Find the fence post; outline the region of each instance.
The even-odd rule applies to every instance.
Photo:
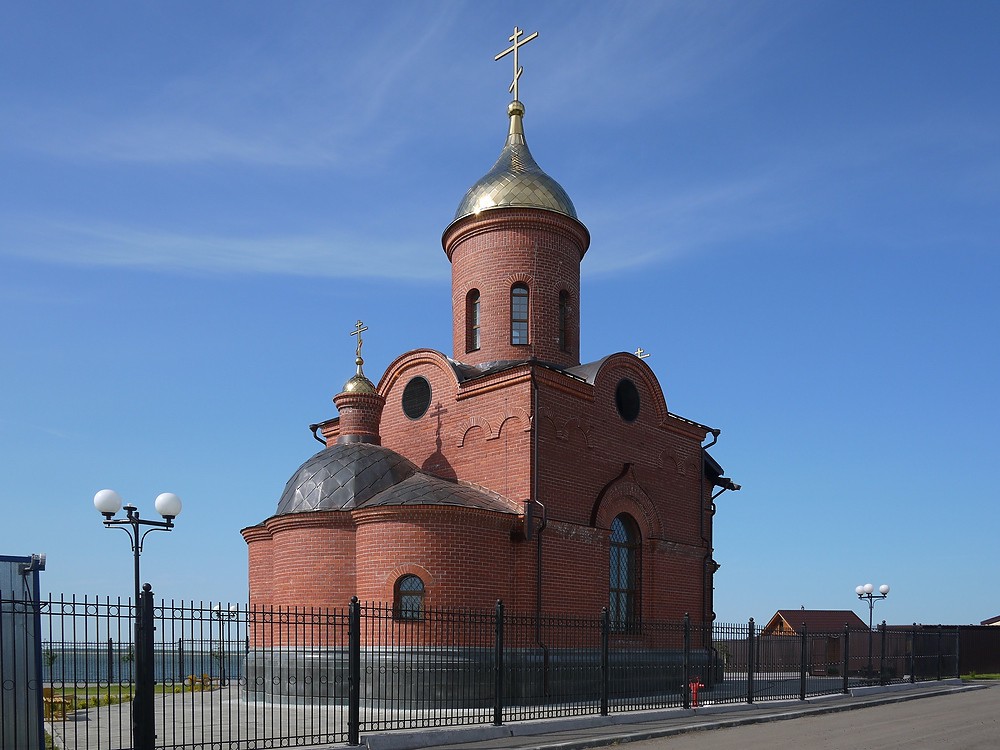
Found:
[[[938,682],[942,679],[942,642],[943,628],[939,623],[937,633],[937,651],[936,678]]]
[[[754,619],[750,617],[748,627],[748,644],[747,667],[747,695],[746,699],[748,704],[753,703],[754,699],[754,683],[755,653],[755,626]]]
[[[955,678],[960,680],[961,674],[960,663],[961,649],[960,651],[961,634],[961,630],[960,626],[955,626]]]
[[[915,684],[916,680],[916,657],[915,653],[917,642],[916,636],[917,632],[917,623],[914,622],[910,638],[909,670],[910,674],[910,680],[911,684]]]
[[[502,600],[498,599],[495,606],[495,653],[494,660],[495,682],[495,695],[493,725],[501,726],[503,721],[504,663],[504,606]]]
[[[107,663],[107,678],[109,684],[114,682],[114,671],[113,648],[113,639],[109,636],[108,640]]]
[[[184,640],[181,636],[178,640],[177,653],[178,657],[177,662],[177,667],[176,680],[182,684],[185,678],[183,665],[184,661],[184,645],[183,647]]]
[[[360,745],[360,604],[357,597],[353,596],[350,601],[348,613],[348,729],[348,745]]]
[[[607,716],[609,713],[609,690],[610,684],[609,651],[610,614],[607,607],[603,607],[601,613],[601,685],[600,708],[600,716]]]
[[[807,626],[803,622],[802,629],[800,664],[800,700],[806,700],[806,682],[808,649],[807,644]]]
[[[845,623],[844,630],[843,666],[842,677],[842,692],[849,695],[849,679],[848,675],[849,665],[850,643],[850,632],[849,625]]]
[[[133,705],[133,749],[138,750],[153,750],[155,743],[154,671],[153,638],[154,629],[153,614],[153,595],[150,584],[146,583],[142,588],[137,606],[137,615],[135,639],[135,662],[136,666]]]
[[[685,613],[683,623],[683,639],[682,674],[683,684],[682,688],[683,700],[683,707],[689,710],[691,702],[691,680],[690,657],[690,618],[688,613]]]
[[[880,635],[881,636],[880,640],[881,646],[880,651],[879,670],[880,674],[879,679],[879,685],[886,685],[886,658],[887,636],[887,629],[886,622],[884,619],[879,627],[881,632]]]

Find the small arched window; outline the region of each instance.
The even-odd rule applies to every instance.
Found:
[[[569,331],[569,293],[563,289],[559,294],[559,316],[558,320],[559,324],[559,329],[558,337],[559,349],[564,352],[570,352]]]
[[[609,610],[612,628],[620,632],[634,631],[638,629],[641,573],[641,539],[637,524],[630,515],[623,513],[615,517],[611,525],[610,550],[610,587]]]
[[[467,294],[466,303],[466,350],[469,352],[480,349],[481,344],[480,333],[480,304],[481,300],[479,290],[473,289]]]
[[[401,620],[419,620],[423,619],[424,584],[421,578],[415,575],[407,574],[397,580],[394,587],[393,613],[395,618]]]
[[[525,345],[529,343],[528,333],[529,291],[526,284],[518,283],[511,288],[511,343],[515,345]]]

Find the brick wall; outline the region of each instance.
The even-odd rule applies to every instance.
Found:
[[[484,609],[503,598],[512,612],[532,613],[535,609],[537,540],[523,538],[522,502],[533,497],[532,376],[538,381],[537,498],[545,505],[549,522],[542,535],[543,613],[567,615],[595,614],[608,604],[609,529],[616,514],[627,513],[635,519],[642,538],[641,613],[645,619],[678,619],[688,612],[696,623],[711,615],[711,577],[704,573],[711,551],[709,487],[702,481],[701,446],[706,430],[670,414],[654,376],[645,364],[628,353],[607,357],[591,384],[527,364],[460,384],[449,361],[438,352],[419,350],[403,355],[387,369],[378,390],[386,397],[381,426],[382,443],[434,475],[474,482],[508,499],[512,514],[448,507],[393,507],[270,518],[265,524],[271,539],[254,528],[244,532],[250,546],[251,592],[256,601],[343,607],[353,594],[367,601],[391,601],[394,581],[409,571],[425,580],[427,606]],[[431,408],[419,419],[410,419],[402,412],[402,390],[418,374],[431,384]],[[615,390],[622,377],[633,381],[640,395],[639,417],[625,422],[615,406]]]

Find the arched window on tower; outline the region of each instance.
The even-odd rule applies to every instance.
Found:
[[[407,574],[397,580],[394,587],[393,612],[395,619],[402,620],[422,620],[423,616],[424,585],[422,579],[415,575]]]
[[[525,345],[529,343],[528,333],[529,291],[526,284],[518,283],[511,288],[511,343],[515,345]]]
[[[618,632],[633,632],[638,630],[640,618],[639,608],[641,575],[641,538],[637,524],[630,515],[623,513],[615,517],[611,525],[610,550],[610,589],[609,610],[611,627]]]
[[[481,300],[479,290],[473,289],[467,294],[466,303],[466,348],[467,352],[474,351],[480,349],[481,344],[480,335],[480,304]]]
[[[559,350],[565,352],[570,352],[569,329],[569,294],[565,289],[559,292]]]

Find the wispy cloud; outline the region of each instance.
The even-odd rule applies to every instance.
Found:
[[[12,420],[0,418],[0,429],[16,434],[22,434],[26,431],[37,433],[63,441],[77,439],[78,435],[68,432],[51,428],[46,426],[28,423],[19,422]]]
[[[712,79],[738,70],[800,15],[800,10],[786,8],[782,15],[767,14],[767,23],[762,23],[763,9],[744,3],[669,4],[663,3],[634,2],[609,4],[580,4],[574,24],[594,29],[595,34],[564,39],[560,55],[574,64],[548,64],[536,73],[548,94],[542,106],[560,113],[587,101],[586,116],[597,121],[641,119],[653,108],[671,107],[700,93]]]
[[[368,23],[356,34],[342,34],[334,47],[305,21],[287,23],[277,48],[263,49],[258,42],[228,40],[227,55],[217,55],[193,72],[142,82],[150,88],[137,96],[112,98],[95,91],[74,91],[48,97],[33,91],[30,99],[8,98],[0,123],[5,135],[3,150],[17,149],[71,160],[178,164],[227,161],[269,166],[358,169],[360,164],[384,160],[408,135],[398,114],[400,103],[417,100],[431,78],[411,79],[414,61],[422,58],[424,66],[443,66],[445,61],[425,53],[426,47],[446,33],[455,21],[455,12],[418,13],[416,9],[395,12],[383,22]],[[418,17],[420,33],[413,33]]]
[[[161,232],[116,225],[84,225],[52,224],[43,229],[36,226],[1,241],[7,255],[69,265],[101,266],[203,273],[248,273],[316,276],[334,278],[388,278],[418,280],[443,278],[447,272],[446,265],[427,263],[427,243],[415,240],[398,241],[343,234],[253,237],[216,236]]]
[[[771,172],[690,186],[683,189],[637,192],[597,208],[587,221],[593,235],[596,251],[589,254],[584,268],[587,273],[597,275],[615,273],[666,261],[752,237],[758,239],[802,224],[810,215],[810,209],[805,200],[789,188],[798,178],[780,169]]]

